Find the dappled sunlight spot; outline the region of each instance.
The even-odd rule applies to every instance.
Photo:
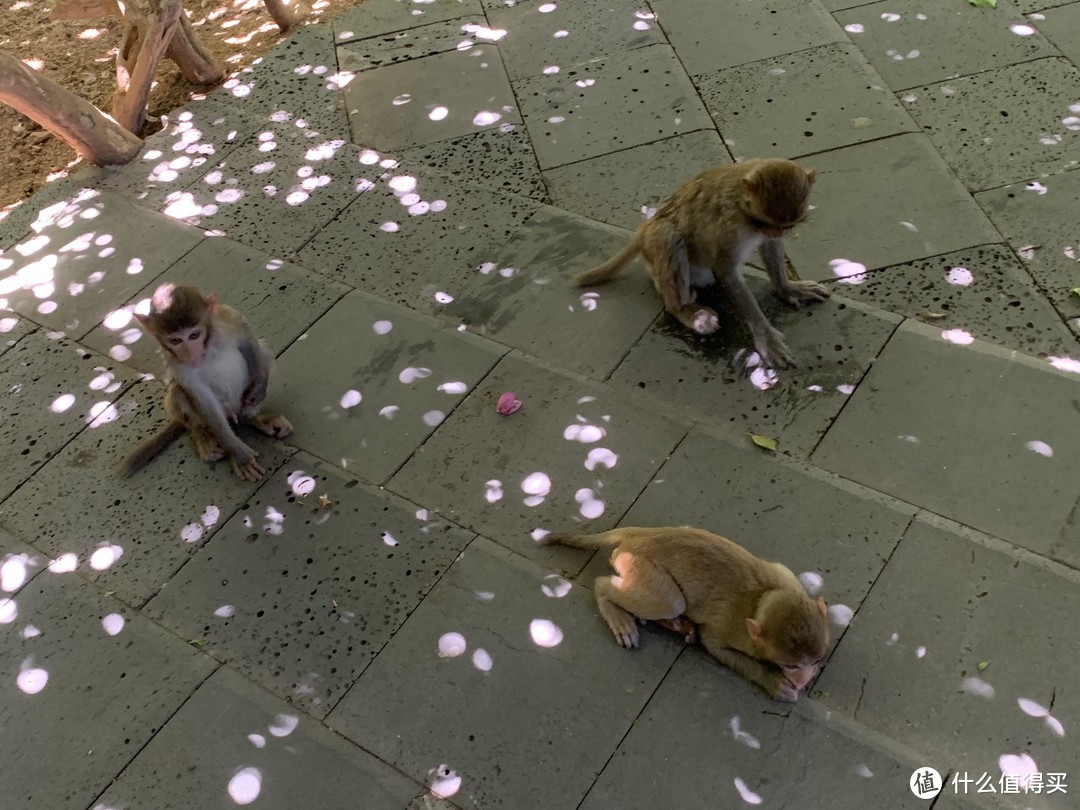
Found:
[[[480,111],[473,117],[473,124],[477,126],[489,126],[498,122],[503,117],[500,113],[489,111]]]
[[[22,663],[20,672],[16,680],[18,688],[27,695],[35,695],[41,692],[48,684],[49,674],[45,669],[33,666],[33,658],[27,658]]]
[[[447,799],[459,792],[462,780],[458,773],[443,763],[429,771],[430,791],[436,798]]]
[[[422,415],[422,420],[428,427],[435,427],[445,420],[446,415],[443,411],[437,410],[431,410]]]
[[[392,322],[388,320],[380,320],[373,323],[372,328],[375,334],[382,336],[387,334],[392,330],[393,326]]]
[[[111,358],[119,362],[123,362],[129,359],[133,356],[133,352],[130,349],[123,345],[115,345],[110,348],[108,353]]]
[[[222,605],[213,611],[213,616],[220,618],[232,618],[235,614],[235,607],[232,605]]]
[[[429,119],[433,121],[440,121],[445,119],[449,115],[449,110],[444,106],[436,106],[428,114]]]
[[[642,31],[649,30],[651,26],[643,20],[638,20],[633,23],[633,27],[635,30]]]
[[[941,335],[942,339],[953,344],[963,346],[969,345],[974,342],[973,336],[967,331],[960,329],[951,329],[949,330],[942,330]]]
[[[866,279],[866,265],[844,258],[829,260],[829,265],[837,279],[842,283],[855,284],[862,284]]]
[[[1002,773],[1017,780],[1017,783],[1021,790],[1026,790],[1030,784],[1033,776],[1040,773],[1038,764],[1028,753],[1018,754],[1004,754],[999,757],[998,766]]]
[[[865,32],[865,28],[863,24],[856,23],[852,23],[844,26],[844,30],[849,33],[856,34],[863,33]]]
[[[599,293],[593,292],[588,292],[581,295],[579,300],[582,306],[585,311],[595,311],[598,305]]]
[[[121,632],[125,624],[125,618],[117,613],[111,613],[102,619],[102,626],[106,633],[111,636],[116,636]]]
[[[810,571],[799,573],[798,578],[800,582],[809,595],[816,596],[822,591],[824,583],[823,578],[819,573]]]
[[[1032,181],[1025,184],[1025,190],[1028,191],[1034,192],[1041,196],[1047,194],[1049,190],[1047,186],[1037,181]]]
[[[969,269],[961,267],[956,267],[950,269],[946,277],[949,284],[960,286],[969,286],[974,282],[974,277]]]
[[[547,119],[547,123],[554,124],[560,124],[565,122],[565,116],[552,116]]]
[[[520,485],[523,492],[527,495],[540,499],[535,503],[529,503],[527,498],[527,505],[538,505],[550,492],[552,484],[548,475],[542,472],[534,472],[526,476]]]
[[[587,79],[583,79],[575,81],[575,85],[580,88],[586,88],[590,87],[594,85],[596,80],[591,78]]]
[[[1048,714],[1044,721],[1047,726],[1057,737],[1065,737],[1065,731],[1063,726],[1058,719]]]
[[[553,648],[562,642],[563,638],[563,631],[553,622],[546,619],[533,619],[530,624],[530,634],[533,641],[536,645],[547,648]]]
[[[484,648],[478,648],[473,653],[471,659],[474,667],[479,670],[486,673],[491,671],[493,664],[491,655]]]
[[[478,39],[493,42],[497,42],[506,36],[508,32],[504,29],[493,29],[473,23],[462,25],[462,30]]]
[[[1065,356],[1060,357],[1052,356],[1047,359],[1053,368],[1071,373],[1080,374],[1080,360]]]
[[[228,793],[231,799],[238,805],[246,805],[252,803],[258,798],[261,791],[262,773],[257,767],[247,767],[238,771],[230,780],[228,784]]]
[[[75,402],[75,396],[69,393],[66,393],[56,397],[50,405],[50,410],[54,413],[63,413],[70,409]]]
[[[837,627],[845,627],[849,625],[853,617],[854,613],[850,607],[844,604],[836,603],[828,607],[828,616]]]
[[[894,646],[899,640],[899,633],[893,632],[890,637],[886,642],[886,646]]]
[[[77,555],[71,552],[67,552],[50,561],[48,565],[48,570],[52,573],[57,574],[74,572],[77,568]]]
[[[279,536],[283,533],[285,516],[273,506],[267,506],[265,512],[264,517],[263,530],[272,535]],[[304,495],[309,494],[306,492],[297,492],[298,495]],[[307,479],[299,478],[298,483]],[[314,483],[312,478],[312,490],[314,487]],[[297,487],[293,484],[295,492]]]
[[[13,331],[19,322],[19,319],[12,317],[0,319],[0,333],[7,333]]]
[[[463,394],[467,391],[467,387],[466,383],[459,381],[450,381],[440,384],[437,388],[438,392],[454,395],[459,395]]]
[[[256,733],[247,734],[247,738],[256,748],[260,749],[264,748],[266,744],[266,740],[264,736]]]
[[[845,395],[849,395],[853,393],[855,389],[855,386],[851,384],[840,384],[836,386],[836,390],[840,393]]]
[[[762,799],[760,795],[752,791],[742,779],[737,777],[734,780],[734,784],[739,793],[742,800],[748,804],[757,805],[762,803]]]
[[[340,399],[340,406],[344,409],[350,409],[360,404],[362,400],[362,394],[354,389],[350,389],[344,393]]]
[[[91,390],[100,391],[104,391],[107,393],[113,393],[121,387],[121,383],[117,381],[113,372],[102,369],[99,367],[94,370],[103,372],[93,378],[88,385]]]
[[[587,519],[596,519],[603,515],[605,510],[605,503],[597,498],[594,491],[590,488],[580,488],[575,494],[575,500],[579,505],[579,513]]]
[[[187,543],[196,543],[201,539],[204,533],[204,527],[199,523],[191,523],[186,525],[181,529],[180,534],[182,540]]]
[[[552,75],[556,74],[560,72],[560,67],[557,65],[550,65],[545,67],[542,71],[544,75]],[[548,120],[551,121],[551,119]]]
[[[759,390],[768,390],[775,386],[779,381],[779,375],[775,370],[758,364],[751,372],[749,376],[749,380],[752,385]],[[760,363],[760,358],[756,353],[752,353],[751,358],[758,358],[757,363]]]
[[[5,597],[0,599],[0,624],[9,624],[14,622],[18,617],[18,609],[16,601],[12,598]]]
[[[861,763],[855,767],[855,773],[861,777],[866,778],[872,778],[874,775],[873,771],[864,763]]]
[[[42,635],[42,631],[32,624],[27,624],[20,633],[21,638],[28,640]]]
[[[968,693],[988,700],[994,697],[995,691],[993,686],[981,678],[974,676],[970,676],[963,679],[961,683],[961,689]]]
[[[917,659],[921,659],[926,656],[927,651],[927,647],[920,645],[915,649],[915,655]]]
[[[897,21],[901,19],[901,15],[896,13],[890,12],[885,12],[880,15],[881,19],[888,22],[893,22]]]
[[[103,571],[112,567],[120,558],[124,552],[121,546],[114,544],[102,544],[92,553],[89,559],[89,566],[96,571]]]
[[[1010,31],[1019,36],[1026,37],[1034,35],[1036,31],[1033,27],[1025,24],[1016,23],[1010,26]]]
[[[44,315],[49,315],[57,311],[59,305],[54,301],[45,301],[37,307],[37,313]]]
[[[314,491],[316,484],[315,479],[301,470],[297,470],[290,473],[287,477],[287,481],[293,494],[300,497],[306,496]],[[272,507],[268,507],[268,516]]]
[[[442,635],[438,641],[438,655],[442,658],[450,658],[457,657],[465,653],[467,646],[466,640],[462,634],[455,632],[450,632]]]
[[[547,596],[553,598],[562,598],[568,594],[572,587],[570,582],[557,574],[549,574],[544,577],[544,581],[541,585],[542,592]]]
[[[124,309],[115,310],[109,313],[103,321],[103,326],[109,330],[118,331],[129,326],[133,319],[133,313],[131,309],[123,308]]]
[[[194,196],[189,192],[174,192],[167,197],[169,201],[162,211],[165,215],[175,219],[186,219],[198,216],[202,214],[210,215],[216,211],[216,206],[203,206],[196,202]]]
[[[430,368],[409,366],[402,370],[398,376],[399,381],[404,384],[410,384],[420,379],[424,379],[432,375],[432,371]]]
[[[551,534],[550,530],[539,528],[537,528],[531,531],[530,535],[534,542],[540,542],[544,538]]]
[[[1033,440],[1025,443],[1026,448],[1038,454],[1048,458],[1053,456],[1053,450],[1050,445],[1042,441],[1037,440]]]
[[[485,591],[475,591],[475,595],[478,601],[486,603],[492,601],[495,596],[493,592]]]
[[[917,436],[912,435],[908,434],[901,434],[897,436],[899,440],[914,444],[916,444],[920,441]]]
[[[557,6],[554,2],[549,2],[540,5],[536,10],[540,13],[550,13],[556,10]]]
[[[6,557],[0,567],[0,590],[10,593],[21,587],[29,578],[29,571],[33,561],[30,556],[24,553],[17,553]]]
[[[569,441],[575,441],[587,444],[594,443],[603,439],[606,435],[606,431],[602,427],[588,423],[582,424],[572,423],[564,429],[563,438]]]
[[[1049,714],[1049,709],[1030,699],[1021,697],[1017,701],[1019,708],[1026,714],[1032,717],[1043,718]]]
[[[741,721],[739,716],[733,716],[729,724],[729,727],[735,740],[755,750],[760,749],[761,745],[759,740],[747,731],[741,729]]]
[[[291,734],[299,724],[299,717],[291,714],[280,713],[276,715],[273,723],[268,726],[269,733],[275,737],[285,737]]]
[[[395,418],[400,409],[399,406],[393,405],[389,405],[383,407],[379,412],[380,416],[388,420],[391,420]]]
[[[430,203],[430,210],[437,213],[443,211],[447,208],[447,204],[445,200],[435,200]]]
[[[584,463],[585,468],[590,471],[594,471],[598,466],[607,469],[611,469],[615,467],[618,461],[618,455],[606,448],[601,447],[590,450]]]
[[[485,492],[484,496],[486,501],[490,504],[494,504],[503,498],[502,482],[496,479],[485,482]]]
[[[398,546],[399,542],[389,531],[385,531],[381,533],[381,538],[385,545],[392,547]]]
[[[439,291],[434,294],[434,298],[437,303],[444,305],[451,303],[456,299],[450,294],[443,291]]]

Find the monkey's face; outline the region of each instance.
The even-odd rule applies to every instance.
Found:
[[[770,239],[779,239],[807,218],[810,191],[814,181],[814,174],[792,163],[784,161],[763,167],[746,188],[747,196],[745,202],[747,217],[751,226]]]
[[[164,336],[161,340],[166,349],[172,353],[182,364],[193,367],[199,365],[204,358],[208,339],[208,331],[205,323],[201,322],[193,326]]]

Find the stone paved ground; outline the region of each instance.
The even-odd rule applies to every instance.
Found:
[[[311,27],[171,120],[131,166],[57,183],[0,223],[0,433],[8,450],[0,474],[0,805],[21,810],[238,807],[289,808],[912,808],[932,805],[907,788],[916,767],[932,766],[951,782],[932,807],[1080,808],[1080,700],[1074,647],[1080,602],[1080,295],[1080,2],[1001,0],[990,10],[959,0],[525,0],[372,0],[326,27]],[[606,561],[535,545],[536,530],[624,525],[701,524],[789,565],[829,599],[837,640],[821,677],[795,707],[773,703],[673,635],[649,628],[639,652],[617,648],[597,615],[588,588]],[[788,241],[801,275],[831,283],[832,301],[797,313],[763,298],[803,363],[788,374],[745,373],[747,335],[734,325],[705,340],[671,326],[640,267],[595,292],[571,288],[568,277],[613,253],[652,205],[701,168],[759,154],[799,158],[819,171],[812,220]],[[280,357],[271,400],[297,423],[290,443],[253,439],[271,473],[257,485],[197,462],[183,441],[128,483],[113,475],[119,456],[162,423],[157,361],[129,312],[162,279],[190,280],[241,309]],[[525,404],[514,416],[497,416],[494,403],[509,389]],[[1015,781],[1037,771],[1043,791],[1019,794]],[[779,439],[776,455],[751,445],[749,432]]]

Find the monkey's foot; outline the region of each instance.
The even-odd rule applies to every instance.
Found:
[[[663,619],[655,620],[656,624],[669,630],[675,631],[683,636],[686,643],[691,644],[695,643],[697,639],[697,629],[695,624],[683,615],[673,619]]]
[[[771,326],[766,333],[755,337],[755,347],[761,359],[763,365],[768,368],[777,369],[792,367],[796,365],[793,354],[787,345],[783,334]]]
[[[293,432],[293,427],[290,421],[282,415],[264,416],[261,415],[252,420],[257,428],[268,435],[281,439],[285,438]]]
[[[831,291],[823,285],[815,281],[798,280],[792,281],[777,293],[784,302],[798,309],[805,301],[823,301],[831,297]]]
[[[224,449],[210,433],[193,433],[193,440],[196,452],[200,460],[210,462],[219,460],[227,454]]]
[[[703,335],[711,334],[717,331],[720,326],[719,318],[716,312],[711,309],[706,307],[702,307],[694,314],[690,323],[691,329],[698,334]]]

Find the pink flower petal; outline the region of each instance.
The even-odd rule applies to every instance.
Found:
[[[509,391],[502,394],[499,399],[497,405],[497,412],[502,415],[508,415],[512,414],[522,407],[522,402],[516,399],[513,392]]]

